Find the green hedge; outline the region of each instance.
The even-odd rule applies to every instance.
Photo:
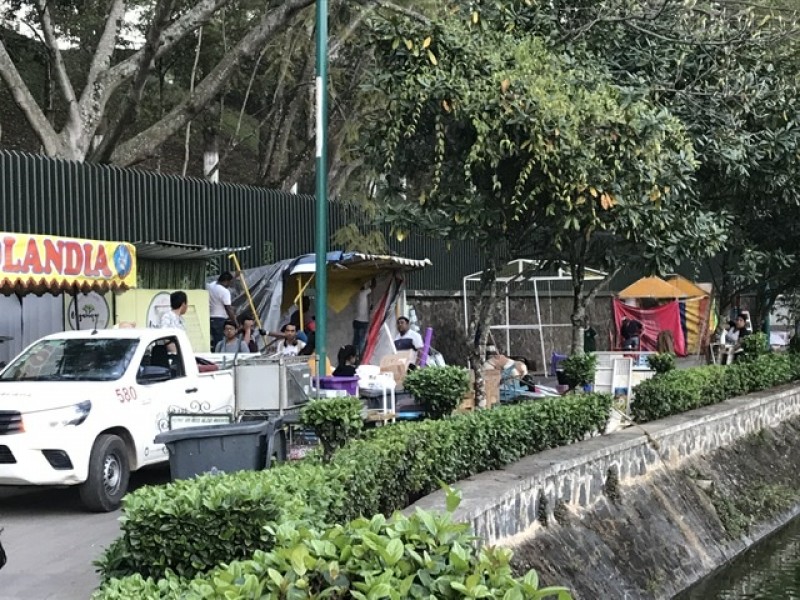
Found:
[[[790,354],[763,354],[751,359],[724,366],[706,366],[663,373],[641,383],[635,388],[631,409],[634,419],[640,423],[665,417],[703,406],[714,404],[730,398],[766,389],[800,379],[800,358]]]
[[[191,580],[183,580],[171,573],[159,582],[136,575],[111,581],[93,595],[93,600],[171,600],[206,599],[251,600],[255,598],[353,598],[357,600],[419,598],[506,598],[510,599],[539,598],[570,599],[566,588],[539,588],[537,575],[532,571],[522,578],[513,577],[510,565],[511,550],[494,547],[484,547],[478,551],[467,524],[454,523],[450,513],[437,514],[418,511],[409,518],[397,512],[388,520],[380,514],[369,520],[361,519],[317,533],[301,524],[287,522],[274,529],[277,545],[269,552],[255,551],[251,560],[230,563]],[[448,509],[453,510],[459,501],[451,491],[448,495]]]
[[[159,487],[145,487],[127,495],[123,504],[122,536],[97,563],[104,578],[136,573],[158,578],[168,569],[188,578],[229,560],[251,556],[254,549],[269,550],[273,541],[265,527],[274,521],[303,521],[314,527],[346,522],[363,515],[388,514],[439,488],[441,482],[454,482],[477,473],[499,468],[526,455],[579,440],[596,431],[602,431],[609,416],[611,396],[595,394],[580,394],[497,408],[439,420],[400,424],[378,428],[336,452],[331,463],[322,465],[313,457],[300,463],[262,471],[203,477]]]
[[[104,579],[137,573],[158,578],[168,569],[182,576],[190,577],[224,561],[250,557],[256,548],[269,549],[274,542],[267,528],[285,518],[299,519],[313,523],[322,522],[318,517],[341,512],[340,504],[346,497],[336,470],[311,462],[281,466],[265,471],[245,471],[231,474],[205,475],[189,480],[180,480],[164,486],[147,486],[125,496],[120,524],[122,536],[113,543],[96,563]]]

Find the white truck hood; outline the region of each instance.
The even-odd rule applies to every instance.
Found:
[[[65,381],[48,381],[4,382],[0,381],[0,411],[17,411],[23,414],[57,409],[74,405],[97,396],[97,392],[109,394],[109,382]]]

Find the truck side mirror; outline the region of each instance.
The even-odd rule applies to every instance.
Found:
[[[140,367],[137,376],[137,383],[144,384],[144,385],[161,382],[168,381],[171,379],[171,371],[169,367],[150,365]]]

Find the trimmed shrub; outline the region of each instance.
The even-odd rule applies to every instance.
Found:
[[[743,358],[747,360],[759,357],[768,353],[770,349],[769,348],[768,338],[766,334],[762,332],[756,332],[741,339],[740,344],[742,351]]]
[[[423,496],[437,489],[442,481],[451,483],[481,472],[498,469],[525,456],[553,447],[565,445],[585,438],[595,432],[602,432],[609,417],[612,398],[604,394],[587,394],[547,399],[455,416],[436,421],[405,423],[375,430],[362,440],[355,440],[336,454],[332,462],[345,478],[342,485],[348,490],[349,500],[341,504],[345,512],[335,515],[335,522],[343,522],[358,516],[380,513],[387,514],[407,506]]]
[[[122,536],[113,543],[95,564],[105,580],[133,573],[157,577],[170,570],[181,576],[191,577],[224,561],[250,557],[255,549],[269,550],[274,540],[266,526],[285,519],[299,519],[322,525],[326,516],[340,512],[345,496],[336,470],[309,462],[299,465],[283,466],[264,471],[247,471],[216,475],[203,475],[193,479],[176,481],[165,486],[148,486],[127,494],[123,500],[123,516],[120,520]]]
[[[447,366],[443,367],[430,367],[418,369],[409,372],[404,381],[404,389],[412,394],[421,403],[426,417],[430,419],[440,419],[451,414],[460,403],[464,395],[469,389],[469,378],[467,370],[456,366]]]
[[[256,551],[251,560],[229,563],[191,581],[183,581],[173,574],[158,582],[137,575],[108,583],[93,595],[93,600],[152,599],[175,600],[193,598],[226,598],[232,600],[259,598],[351,598],[362,600],[377,598],[559,598],[565,600],[571,597],[563,587],[539,588],[537,575],[532,571],[522,578],[515,578],[510,567],[511,549],[484,546],[479,551],[467,524],[453,522],[452,513],[459,500],[451,491],[447,498],[448,513],[440,514],[418,511],[409,518],[397,512],[388,520],[380,514],[368,519],[357,519],[343,526],[337,526],[320,533],[296,523],[283,523],[273,531],[278,543],[270,552]]]
[[[762,354],[749,360],[726,366],[707,366],[669,372],[645,381],[635,387],[631,409],[635,421],[644,422],[661,418],[749,393],[766,389],[800,379],[800,360],[786,354]]]
[[[666,373],[675,369],[676,365],[675,355],[671,353],[657,353],[659,354],[648,355],[647,361],[650,368],[658,374]]]
[[[388,514],[439,488],[442,481],[451,483],[483,471],[497,469],[524,456],[549,448],[575,442],[603,429],[608,419],[612,400],[610,395],[587,394],[547,399],[431,421],[404,423],[379,428],[337,450],[329,464],[316,463],[313,457],[300,463],[258,472],[248,472],[177,482],[164,487],[138,489],[124,499],[123,538],[109,549],[99,564],[105,578],[126,574],[160,577],[169,569],[186,578],[233,559],[251,556],[256,549],[269,550],[274,541],[267,527],[273,522],[300,521],[316,527],[345,522],[363,515]],[[259,507],[259,497],[267,503],[268,508]],[[246,512],[252,508],[255,517],[249,519]],[[229,510],[235,517],[230,521],[226,515]],[[204,489],[190,492],[193,487]]]
[[[348,440],[359,434],[363,427],[363,422],[361,414],[363,407],[361,400],[357,397],[347,396],[347,397],[313,400],[301,410],[301,419],[304,424],[312,428],[321,443],[325,460],[329,460],[335,450],[346,444]]]
[[[588,354],[580,353],[569,356],[560,363],[560,367],[564,372],[564,377],[568,386],[572,389],[592,383],[595,375],[597,358],[595,354]]]

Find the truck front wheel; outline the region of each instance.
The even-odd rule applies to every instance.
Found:
[[[130,473],[126,446],[122,439],[115,435],[106,434],[98,437],[95,442],[91,453],[87,480],[79,487],[81,500],[88,509],[94,512],[109,512],[119,508],[122,498],[127,491]]]

